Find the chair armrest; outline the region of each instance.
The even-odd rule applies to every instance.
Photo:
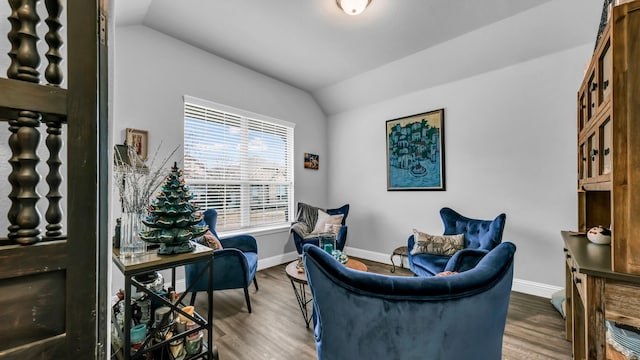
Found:
[[[240,250],[243,252],[258,252],[257,243],[256,239],[252,235],[246,234],[242,234],[240,235],[236,235],[223,238],[220,238],[220,242],[223,248],[231,248]]]
[[[477,265],[480,261],[489,251],[481,249],[462,249],[454,254],[449,260],[446,265],[444,271],[448,271],[463,272],[473,268]]]

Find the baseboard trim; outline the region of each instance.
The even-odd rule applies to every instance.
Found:
[[[293,261],[298,258],[298,253],[294,251],[295,252],[291,252],[274,256],[267,258],[258,260],[258,270],[260,270],[275,266]]]
[[[391,265],[391,258],[389,254],[380,253],[356,248],[346,247],[345,250],[346,253],[355,257],[361,258],[386,264]],[[393,260],[396,266],[400,266],[400,261],[399,256],[394,256]],[[408,268],[408,262],[406,261],[406,257],[402,257],[402,262],[404,267]]]
[[[514,277],[512,288],[513,291],[546,298],[551,299],[552,294],[564,288],[556,286],[547,284],[535,282],[530,281],[521,279],[515,279]]]

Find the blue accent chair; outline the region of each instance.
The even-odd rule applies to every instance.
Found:
[[[223,248],[214,251],[213,290],[222,290],[243,288],[248,311],[252,312],[248,288],[253,280],[256,291],[259,289],[255,275],[257,270],[258,252],[256,239],[251,235],[247,234],[237,235],[224,238],[218,237],[215,228],[217,217],[216,209],[207,209],[204,213],[204,221],[215,236],[219,238]],[[206,291],[208,288],[209,276],[197,277],[206,265],[198,263],[185,266],[186,288],[192,290],[191,305],[194,305],[197,291]]]
[[[314,331],[318,360],[355,359],[399,359],[408,360],[438,359],[445,360],[462,359],[497,360],[501,359],[503,337],[512,285],[515,244],[504,242],[483,256],[474,268],[455,275],[435,277],[411,277],[391,276],[362,272],[347,268],[319,248],[305,245],[303,257],[309,286],[313,295]]]
[[[506,217],[504,213],[500,214],[493,220],[480,220],[468,218],[445,206],[439,211],[444,225],[444,235],[464,234],[465,242],[465,248],[457,252],[452,256],[436,255],[423,253],[412,255],[411,251],[414,246],[414,238],[412,234],[408,239],[408,261],[411,271],[418,276],[432,276],[443,271],[455,271],[460,272],[473,268],[482,256],[501,243]]]
[[[350,204],[346,204],[341,207],[333,209],[323,209],[327,214],[332,215],[343,215],[340,231],[338,233],[336,237],[336,249],[343,251],[347,238],[347,232],[348,228],[346,225],[346,220],[349,212]],[[304,238],[294,231],[289,231],[293,236],[294,243],[297,251],[300,256],[302,253],[302,248],[304,244],[312,244],[319,247],[319,237]],[[298,207],[297,211],[300,212],[302,204],[298,202]]]

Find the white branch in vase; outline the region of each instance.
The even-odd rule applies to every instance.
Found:
[[[133,147],[129,146],[126,147],[127,153],[123,155],[120,151],[115,150],[116,164],[114,174],[114,182],[119,191],[122,207],[125,212],[143,212],[148,205],[151,197],[158,189],[170,171],[167,165],[179,147],[178,145],[165,159],[158,160],[158,153],[162,142],[156,149],[149,162],[143,161],[138,155]]]

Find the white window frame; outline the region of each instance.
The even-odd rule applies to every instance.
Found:
[[[211,185],[240,186],[240,221],[237,226],[225,224],[224,219],[226,209],[221,205],[215,207],[218,212],[218,221],[215,230],[220,233],[230,234],[244,232],[258,232],[289,227],[294,216],[294,168],[293,164],[294,132],[295,124],[282,120],[186,95],[183,98],[183,107],[184,155],[186,160],[188,150],[191,145],[190,140],[191,135],[187,135],[187,110],[188,106],[203,108],[218,114],[223,114],[240,122],[238,128],[242,137],[248,136],[249,123],[254,125],[259,124],[280,129],[280,131],[285,131],[287,140],[285,154],[286,159],[285,179],[281,181],[258,181],[249,179],[248,168],[249,155],[243,155],[239,168],[239,179],[227,179],[205,180],[198,178],[192,178],[186,166],[186,161],[184,175],[185,183],[191,187],[193,194],[198,196],[198,187]],[[288,187],[286,218],[278,222],[255,224],[251,224],[251,187],[255,185],[275,185]],[[240,151],[249,153],[246,138],[241,143]],[[199,201],[197,196],[192,201],[202,206],[203,212],[207,203]],[[207,119],[198,117],[198,120],[207,121]]]

